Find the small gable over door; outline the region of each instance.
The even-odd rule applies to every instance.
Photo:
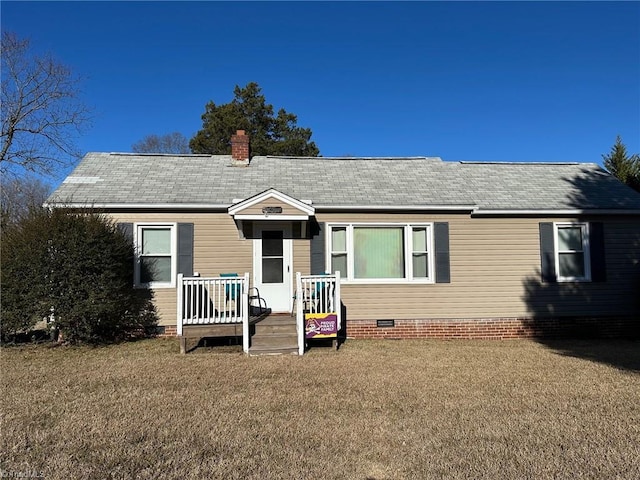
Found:
[[[287,195],[274,189],[270,189],[256,195],[243,200],[229,207],[228,213],[236,220],[307,220],[315,214],[315,209],[307,202],[302,201]]]

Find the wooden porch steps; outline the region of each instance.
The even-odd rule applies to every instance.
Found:
[[[294,354],[298,354],[296,323],[296,319],[288,314],[272,314],[254,324],[255,332],[251,338],[251,345],[249,351],[249,355],[265,355]]]

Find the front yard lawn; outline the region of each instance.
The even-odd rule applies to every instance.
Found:
[[[210,348],[179,356],[178,340],[155,339],[100,348],[28,346],[3,348],[0,352],[1,385],[0,469],[3,477],[27,472],[49,479],[160,478],[316,479],[543,478],[640,478],[640,398],[640,343],[619,341],[563,342],[548,347],[531,341],[348,341],[338,352],[316,348],[304,356],[248,357],[231,348]]]

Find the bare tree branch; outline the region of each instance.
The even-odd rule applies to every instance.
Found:
[[[4,228],[6,225],[13,224],[20,222],[30,210],[34,209],[41,208],[47,197],[51,191],[51,186],[44,183],[39,179],[32,176],[26,176],[17,178],[2,179],[2,183],[0,191],[0,226]]]
[[[57,168],[68,166],[81,156],[75,145],[76,140],[90,120],[90,111],[80,99],[80,78],[74,75],[68,67],[57,62],[51,55],[36,56],[29,51],[29,40],[19,38],[11,32],[3,32],[1,44],[2,68],[2,88],[0,109],[2,119],[0,161],[0,172],[4,175],[20,176],[29,173],[41,175],[52,175]]]
[[[186,154],[191,153],[188,143],[188,141],[184,135],[178,132],[173,132],[173,133],[162,135],[156,135],[154,134],[148,135],[141,140],[132,145],[133,152],[138,153],[154,153],[177,154]]]

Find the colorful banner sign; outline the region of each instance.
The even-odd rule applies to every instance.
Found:
[[[305,314],[305,335],[307,339],[322,338],[333,338],[337,337],[337,313],[317,313],[315,314]]]

